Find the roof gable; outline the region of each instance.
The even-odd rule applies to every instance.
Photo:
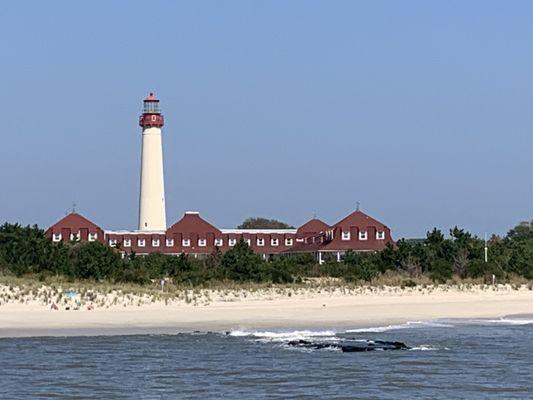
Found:
[[[76,212],[72,212],[49,227],[47,231],[58,231],[67,228],[73,231],[77,231],[83,228],[86,228],[93,231],[102,230],[99,226],[94,223]]]
[[[220,230],[202,218],[200,216],[198,212],[186,212],[183,217],[169,228],[168,228],[166,232],[167,234],[174,233],[189,233],[201,234],[212,233],[221,234]]]
[[[357,210],[344,218],[335,224],[334,227],[340,227],[345,229],[353,226],[362,227],[373,226],[385,228],[386,226],[380,222],[364,213],[358,210]]]
[[[313,218],[301,226],[297,229],[297,234],[301,235],[302,234],[317,233],[321,232],[330,228],[331,227],[324,222],[316,218]]]

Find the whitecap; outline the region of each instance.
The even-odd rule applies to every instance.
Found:
[[[373,327],[352,329],[345,331],[348,333],[380,333],[389,331],[394,330],[409,329],[418,328],[449,328],[453,327],[453,325],[435,321],[409,321],[404,324],[392,325]]]
[[[242,337],[251,337],[259,341],[270,342],[286,342],[296,340],[303,340],[316,337],[319,337],[323,339],[338,340],[335,336],[335,332],[330,330],[320,331],[303,330],[287,331],[249,331],[235,330],[228,333],[229,336]]]
[[[477,324],[502,325],[529,325],[533,324],[533,319],[505,318],[502,318],[498,319],[484,319],[472,320],[470,321],[474,323]]]
[[[414,347],[413,347],[408,350],[415,351],[436,351],[440,350],[439,348],[431,346],[432,345],[422,345]],[[449,350],[448,348],[444,348],[444,350]]]

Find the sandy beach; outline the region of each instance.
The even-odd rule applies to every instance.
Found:
[[[61,335],[96,335],[187,332],[196,330],[205,331],[249,330],[256,329],[329,328],[365,327],[444,318],[501,318],[505,316],[519,314],[533,314],[533,291],[524,286],[514,288],[509,285],[460,287],[442,285],[428,288],[417,287],[400,289],[396,287],[348,289],[338,287],[329,289],[308,289],[274,288],[248,292],[244,290],[222,291],[207,289],[197,292],[193,302],[188,296],[163,301],[145,296],[116,293],[100,295],[100,299],[89,303],[76,300],[76,296],[63,299],[57,310],[50,307],[52,301],[42,296],[29,294],[18,296],[16,301],[4,301],[0,306],[0,337]],[[18,288],[3,286],[0,290],[5,295],[10,290],[16,292]]]

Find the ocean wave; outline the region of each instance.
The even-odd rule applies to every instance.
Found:
[[[478,319],[467,321],[474,324],[483,325],[533,325],[533,319],[508,318],[503,317],[498,319]]]
[[[283,342],[295,340],[303,340],[317,337],[325,339],[337,340],[335,332],[330,330],[320,331],[303,330],[287,331],[249,331],[236,330],[228,332],[228,336],[241,337],[250,337],[260,341],[279,342]]]
[[[445,350],[449,350],[449,348],[445,347],[441,349],[441,348],[436,347],[429,345],[420,345],[418,346],[412,347],[408,350],[413,351],[434,351]]]
[[[450,328],[454,326],[447,323],[432,321],[410,321],[403,324],[382,326],[374,327],[351,329],[346,331],[348,333],[380,333],[389,331],[394,330],[409,329],[424,328]]]

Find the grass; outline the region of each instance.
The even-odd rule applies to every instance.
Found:
[[[117,306],[140,306],[157,302],[162,302],[167,305],[182,303],[189,305],[206,305],[214,301],[239,301],[246,298],[275,297],[295,297],[299,295],[320,294],[363,295],[369,293],[378,293],[386,288],[392,288],[393,292],[401,291],[430,293],[436,290],[448,291],[453,290],[469,291],[480,288],[499,291],[501,287],[484,284],[483,279],[462,279],[454,277],[444,284],[436,284],[426,276],[412,278],[405,274],[390,271],[368,282],[348,282],[338,278],[303,278],[300,283],[283,284],[261,283],[241,283],[230,281],[211,282],[203,286],[175,285],[168,281],[162,292],[158,281],[148,285],[87,281],[70,281],[62,277],[48,277],[43,281],[34,276],[17,277],[10,275],[0,275],[0,305],[10,302],[26,303],[36,299],[42,304],[49,306],[53,304],[78,308],[91,304],[95,307],[106,308]],[[533,289],[533,281],[517,276],[510,276],[504,290]],[[71,290],[79,294],[74,301],[64,295]]]

